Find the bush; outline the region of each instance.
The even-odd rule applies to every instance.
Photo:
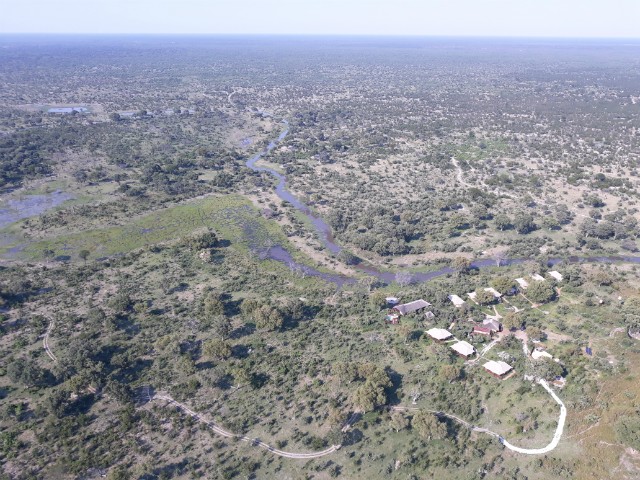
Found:
[[[537,282],[532,282],[526,292],[526,296],[532,301],[538,303],[547,303],[555,298],[556,293],[552,286],[547,282],[543,281]]]
[[[640,418],[637,411],[633,416],[623,416],[619,418],[615,425],[616,436],[620,442],[637,450],[640,450]]]

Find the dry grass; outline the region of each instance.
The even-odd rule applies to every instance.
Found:
[[[640,478],[640,453],[618,442],[614,429],[618,416],[633,414],[640,397],[640,383],[636,374],[640,365],[640,352],[627,352],[625,360],[629,368],[629,374],[609,377],[601,377],[599,384],[600,388],[596,397],[593,407],[580,411],[569,411],[569,420],[566,440],[570,440],[580,450],[582,461],[576,465],[576,478],[590,478],[633,479]],[[611,344],[613,340],[604,342]]]

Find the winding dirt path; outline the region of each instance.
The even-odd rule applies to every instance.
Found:
[[[452,156],[451,160],[457,171],[456,174],[456,178],[458,182],[467,187],[472,187],[472,185],[465,181],[463,177],[463,172],[456,158]]]
[[[49,338],[52,331],[55,325],[54,320],[47,316],[44,317],[49,319],[49,324],[47,329],[43,337],[43,346],[47,354],[53,362],[57,362],[57,357],[53,353],[49,345]]]
[[[451,156],[451,160],[456,169],[456,178],[459,183],[468,188],[474,187],[474,185],[468,183],[463,177],[463,171],[456,158]],[[494,189],[494,193],[499,196],[504,196],[508,197],[512,199],[518,199],[518,196],[507,192],[502,191],[496,188]]]
[[[199,414],[191,409],[186,405],[175,400],[171,397],[165,394],[157,394],[149,398],[153,401],[157,400],[166,401],[168,405],[175,406],[193,418],[205,424],[216,433],[226,438],[234,438],[254,446],[260,447],[278,456],[295,459],[310,459],[322,457],[331,454],[339,449],[342,445],[334,445],[327,449],[319,452],[300,453],[283,451],[269,445],[256,438],[252,438],[230,432],[217,424],[204,418]],[[349,427],[348,423],[343,429]]]
[[[440,411],[410,407],[402,407],[400,406],[392,407],[392,410],[399,411],[417,411],[421,410],[430,412],[438,416],[444,416],[460,423],[473,431],[489,434],[499,439],[502,444],[508,449],[520,453],[528,455],[536,455],[548,453],[556,448],[563,433],[567,412],[565,405],[550,387],[544,379],[538,379],[538,383],[544,388],[561,407],[557,428],[550,443],[544,447],[536,449],[523,448],[515,446],[502,437],[501,435],[485,428],[476,426],[454,415]]]
[[[198,421],[202,422],[218,434],[226,438],[235,438],[251,445],[260,447],[278,456],[296,459],[311,459],[326,456],[340,449],[341,445],[334,445],[327,449],[319,452],[299,453],[280,450],[256,438],[252,438],[231,432],[211,421],[206,419],[186,405],[165,394],[155,394],[148,397],[148,401],[164,401],[168,404],[178,408]],[[497,433],[487,429],[473,425],[457,416],[445,412],[425,409],[426,411],[455,420],[474,431],[488,434],[498,438],[505,447],[516,452],[531,455],[548,453],[557,447],[563,432],[567,411],[563,402],[548,385],[544,379],[538,379],[538,383],[545,389],[560,406],[561,410],[557,427],[551,442],[545,447],[538,449],[528,449],[514,446]],[[54,320],[47,316],[50,322],[43,338],[43,346],[50,359],[57,363],[57,358],[53,353],[49,345],[49,337],[55,325]],[[341,429],[344,433],[358,418],[358,414],[353,414]],[[402,411],[417,411],[422,409],[411,407],[394,406],[391,410]],[[483,355],[498,342],[495,341],[485,347],[482,352]],[[92,393],[96,393],[95,387],[88,387]]]
[[[317,458],[328,455],[340,449],[341,445],[334,445],[322,451],[305,453],[289,452],[280,450],[257,439],[233,433],[227,430],[213,422],[206,419],[186,405],[177,401],[170,396],[165,394],[156,394],[147,396],[149,401],[165,401],[169,405],[175,406],[193,418],[205,424],[216,433],[226,438],[234,438],[250,444],[250,445],[260,447],[278,456],[295,459],[310,459]],[[46,332],[43,338],[43,346],[47,354],[51,360],[57,363],[57,358],[50,349],[49,342],[49,337],[55,325],[54,320],[47,316],[50,322]],[[342,431],[345,432],[358,418],[358,414],[353,414],[343,426]],[[98,391],[93,387],[87,387],[94,395]]]
[[[479,360],[497,344],[500,342],[500,338],[498,338],[486,345],[484,347],[480,352],[478,356],[475,359],[465,362],[465,365],[472,365],[476,364]]]

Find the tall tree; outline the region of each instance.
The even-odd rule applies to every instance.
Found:
[[[497,229],[501,231],[507,230],[508,229],[512,227],[512,221],[507,215],[500,213],[501,214],[497,214],[494,218],[494,224]]]
[[[510,278],[511,277],[505,276],[500,276],[491,280],[490,284],[495,290],[504,295],[508,294],[515,286],[515,281]]]
[[[513,225],[517,232],[521,234],[525,234],[529,233],[537,228],[532,215],[524,213],[518,213],[514,219]]]
[[[210,321],[211,327],[213,334],[220,338],[222,340],[226,340],[229,336],[232,329],[231,320],[223,315],[214,315]]]
[[[268,330],[279,330],[283,324],[283,319],[282,315],[278,309],[269,305],[265,304],[253,312],[253,317],[256,323],[256,325],[259,329]]]
[[[555,297],[556,293],[553,287],[549,282],[543,281],[534,281],[528,286],[526,293],[527,298],[534,302],[539,303],[546,303],[550,301]]]
[[[440,440],[446,438],[447,432],[447,426],[432,414],[421,410],[414,415],[411,423],[413,428],[424,438],[427,440]]]
[[[211,358],[220,359],[226,359],[231,356],[232,352],[230,345],[225,341],[221,339],[210,339],[205,342],[203,347],[203,351],[206,356]]]
[[[452,263],[452,267],[458,274],[462,274],[466,273],[470,270],[471,266],[471,261],[467,258],[462,256],[458,256],[453,259]]]
[[[390,424],[393,429],[397,432],[405,429],[409,426],[409,422],[403,413],[398,411],[391,412],[390,420]]]
[[[204,312],[205,316],[211,318],[211,317],[224,314],[224,304],[219,293],[215,292],[211,292],[205,297],[204,304]]]

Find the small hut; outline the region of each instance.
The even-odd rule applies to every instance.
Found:
[[[497,378],[503,379],[513,368],[505,362],[501,361],[495,361],[491,360],[484,364],[484,368],[490,373]]]
[[[453,337],[452,336],[452,335],[448,330],[439,328],[432,328],[425,333],[438,342],[443,342]]]
[[[474,325],[472,332],[472,334],[477,335],[475,334],[491,337],[493,332],[492,332],[491,328],[485,326],[479,325]]]
[[[558,282],[560,282],[563,280],[563,276],[557,271],[549,271],[548,274],[550,276]]]
[[[455,307],[459,308],[463,306],[465,303],[465,301],[457,295],[453,294],[452,294],[448,296],[449,300],[453,303]]]
[[[469,343],[465,341],[460,341],[451,346],[451,347],[458,355],[464,358],[467,358],[472,355],[476,353],[475,347]]]
[[[419,299],[409,303],[393,306],[392,310],[403,316],[416,312],[420,311],[432,305],[431,304],[422,299]]]

